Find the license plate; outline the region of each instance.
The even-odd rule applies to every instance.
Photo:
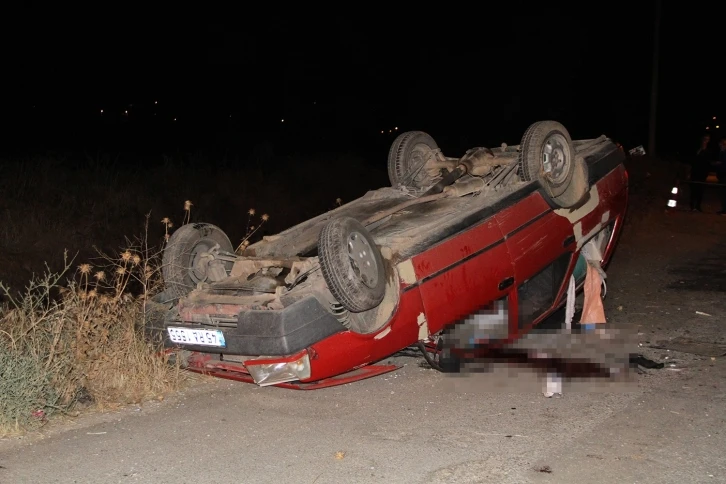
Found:
[[[168,327],[167,329],[171,342],[181,344],[221,347],[226,347],[225,339],[221,330],[192,329],[186,328]]]

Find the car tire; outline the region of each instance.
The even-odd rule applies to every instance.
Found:
[[[419,165],[423,168],[426,158],[433,155],[433,152],[440,148],[432,137],[423,131],[409,131],[401,134],[395,139],[390,148],[388,159],[388,173],[390,182],[393,187],[402,186],[418,189],[430,187],[436,181],[423,170],[417,169]],[[417,173],[409,173],[412,169]]]
[[[588,166],[583,158],[578,156],[574,161],[574,171],[569,185],[565,191],[560,196],[552,198],[553,202],[557,205],[563,208],[571,208],[579,205],[590,190]]]
[[[372,309],[380,304],[385,296],[386,286],[386,275],[383,258],[371,235],[361,223],[351,217],[341,217],[332,220],[325,225],[320,234],[318,246],[319,261],[324,279],[332,295],[344,308],[353,313],[359,313]]]
[[[196,287],[197,283],[207,280],[206,275],[195,268],[198,256],[219,244],[220,250],[233,253],[234,249],[229,239],[223,231],[214,225],[205,223],[194,223],[181,226],[171,235],[163,252],[162,263],[162,273],[165,286],[165,293],[172,298],[179,298],[184,296]],[[218,261],[223,264],[228,273],[234,263],[230,261]]]
[[[540,183],[550,197],[554,199],[563,195],[570,185],[575,171],[576,160],[575,151],[569,132],[561,123],[554,121],[540,121],[530,125],[524,134],[521,141],[519,159],[519,173],[522,180],[527,182],[536,180]]]

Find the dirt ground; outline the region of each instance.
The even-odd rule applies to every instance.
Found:
[[[563,397],[547,399],[541,394],[541,383],[530,373],[503,367],[492,373],[455,378],[422,367],[420,358],[398,357],[404,367],[394,373],[344,386],[314,392],[298,392],[217,380],[204,382],[165,401],[51,424],[39,433],[21,438],[0,440],[0,482],[303,482],[602,483],[726,482],[726,329],[726,217],[717,216],[718,200],[713,192],[707,195],[704,214],[687,212],[687,193],[681,194],[676,212],[665,213],[672,171],[644,165],[631,167],[633,190],[628,220],[608,272],[608,294],[605,300],[609,322],[634,334],[637,351],[665,367],[634,374],[634,384],[623,388],[566,385]],[[691,347],[668,348],[679,341]]]

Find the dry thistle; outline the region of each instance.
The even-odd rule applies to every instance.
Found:
[[[139,265],[141,261],[141,257],[137,254],[136,254],[132,256],[132,261],[134,265]]]
[[[163,223],[165,227],[165,241],[169,241],[169,230],[172,226],[172,222],[171,221],[168,217],[164,217],[161,221],[162,225]]]
[[[242,239],[239,245],[236,249],[236,252],[242,249],[247,247],[249,245],[249,241],[248,239],[249,235],[246,236],[246,237]]]
[[[244,246],[245,248],[250,244],[249,240],[254,233],[267,221],[269,220],[270,216],[265,213],[260,216],[261,221],[258,226],[250,225],[251,220],[251,216],[255,214],[255,209],[250,209],[248,212],[249,216],[248,221],[247,228],[245,236],[242,240],[241,244],[238,246],[236,250],[241,250]]]
[[[89,298],[93,298],[93,297],[97,296],[97,291],[94,289],[93,289],[88,292],[88,296]]]
[[[250,228],[250,224],[252,216],[255,215],[256,212],[254,208],[250,208],[248,211],[248,217],[247,226],[245,234],[247,237],[250,233],[250,230],[253,230]]]
[[[100,282],[105,280],[106,276],[104,271],[98,271],[94,274],[94,278],[98,281]]]
[[[78,266],[78,270],[81,275],[81,280],[83,285],[84,291],[88,289],[88,278],[90,273],[92,269],[91,265],[87,263],[83,263]]]
[[[191,208],[193,204],[190,200],[186,200],[184,204],[184,209],[186,213],[185,216],[183,224],[185,224],[190,222],[191,214]]]
[[[124,267],[120,266],[116,268],[116,273],[119,275],[124,275],[126,272],[126,268]]]
[[[127,250],[121,254],[121,257],[122,261],[127,262],[131,260],[132,256],[131,252]]]

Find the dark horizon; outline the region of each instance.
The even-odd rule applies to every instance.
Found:
[[[478,20],[465,12],[418,19],[392,16],[383,19],[362,15],[310,18],[261,17],[256,21],[172,26],[167,23],[117,21],[117,25],[65,24],[61,27],[34,25],[32,45],[13,41],[4,63],[13,86],[5,91],[3,152],[94,150],[145,153],[204,150],[243,153],[264,139],[286,152],[340,150],[383,154],[397,131],[418,130],[428,131],[446,152],[458,155],[471,146],[516,144],[529,123],[543,119],[561,120],[576,139],[608,135],[628,147],[647,146],[653,40],[654,1],[590,12],[577,10],[555,13],[555,9],[508,4]],[[698,5],[675,8],[663,5],[658,114],[658,152],[664,155],[695,146],[711,117],[726,114],[717,74],[709,74],[708,66],[717,66],[720,16],[703,12]],[[724,134],[713,125],[712,136]]]

